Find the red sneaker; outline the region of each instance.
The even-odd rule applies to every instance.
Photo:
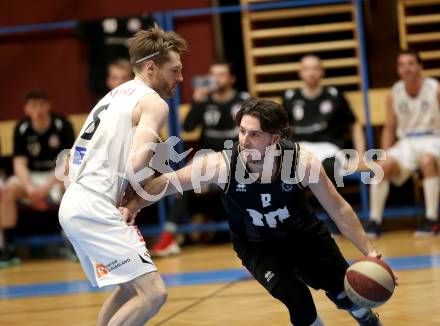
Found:
[[[175,239],[174,234],[170,232],[165,231],[161,233],[161,234],[158,242],[152,247],[151,252],[152,256],[161,257],[169,256],[172,255],[176,255],[180,253],[180,248],[176,240]]]

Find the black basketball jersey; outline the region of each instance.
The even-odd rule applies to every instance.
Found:
[[[288,114],[290,123],[293,128],[291,140],[297,142],[303,141],[316,142],[329,142],[335,144],[340,148],[344,148],[349,145],[345,143],[349,136],[350,127],[356,120],[345,97],[334,87],[324,87],[320,95],[314,98],[306,98],[301,90],[290,90],[286,91],[283,99],[283,106]]]
[[[283,165],[289,166],[290,172],[289,178],[294,179],[299,151],[299,146],[289,141],[281,141],[279,145],[281,150],[281,163],[276,177],[269,183],[264,184],[254,180],[245,168],[245,164],[239,155],[239,147],[237,142],[231,151],[223,151],[224,157],[229,166],[229,180],[222,195],[225,208],[229,216],[229,224],[233,240],[262,241],[276,239],[281,240],[313,225],[318,222],[306,198],[303,187],[299,183],[284,182],[284,173],[281,172]],[[240,183],[237,170],[245,171],[244,178],[253,183]]]
[[[14,132],[14,147],[13,156],[25,156],[28,160],[28,168],[32,171],[48,171],[54,169],[56,165],[56,160],[58,155],[62,150],[71,148],[74,141],[74,134],[72,124],[65,119],[52,114],[51,117],[51,123],[48,129],[43,133],[38,133],[32,128],[32,124],[29,118],[20,121],[16,126]]]
[[[183,127],[185,131],[190,131],[200,125],[202,126],[202,130],[200,142],[200,147],[206,149],[211,149],[215,151],[220,151],[224,149],[224,144],[225,140],[231,140],[236,141],[238,138],[238,128],[235,122],[235,117],[240,108],[240,104],[249,97],[249,94],[245,92],[237,92],[232,99],[226,102],[217,102],[210,96],[203,102],[197,103],[193,102],[191,109],[186,118]]]

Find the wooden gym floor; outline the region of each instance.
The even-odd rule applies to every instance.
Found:
[[[289,325],[288,313],[281,303],[272,298],[258,283],[250,278],[237,259],[229,244],[220,245],[185,247],[182,254],[171,258],[155,259],[156,264],[167,282],[169,293],[168,301],[155,318],[150,321],[149,325],[178,326],[183,325],[226,325],[230,326],[253,325]],[[109,294],[108,290],[100,291],[93,290],[87,282],[79,264],[58,260],[24,261],[21,266],[0,270],[0,325],[94,325],[100,306]],[[400,326],[413,325],[440,325],[440,237],[425,239],[413,238],[411,231],[389,232],[375,243],[378,248],[397,272],[401,283],[391,300],[378,310],[384,325]],[[322,292],[313,291],[318,310],[326,325],[342,326],[357,324],[343,311],[338,311]],[[338,243],[347,259],[356,259],[360,255],[346,239],[337,239]]]

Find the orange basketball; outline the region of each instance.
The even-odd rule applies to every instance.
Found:
[[[345,275],[344,284],[345,290],[349,298],[356,304],[361,307],[370,308],[379,306],[385,303],[390,298],[394,291],[395,285],[395,279],[392,270],[388,264],[379,259],[369,257],[365,257],[353,263],[347,270]]]

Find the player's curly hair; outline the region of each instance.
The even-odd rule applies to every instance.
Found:
[[[168,51],[174,51],[180,54],[187,50],[187,42],[178,34],[172,31],[165,31],[162,29],[155,23],[150,29],[138,31],[133,37],[129,39],[129,46],[130,62],[135,71],[139,71],[147,59],[152,59],[158,66],[169,60],[168,55]]]
[[[256,98],[251,98],[244,101],[241,105],[241,107],[236,116],[236,125],[239,126],[244,115],[249,115],[258,119],[262,130],[269,133],[281,135],[281,138],[289,138],[292,131],[289,122],[287,112],[279,104],[274,101]]]

